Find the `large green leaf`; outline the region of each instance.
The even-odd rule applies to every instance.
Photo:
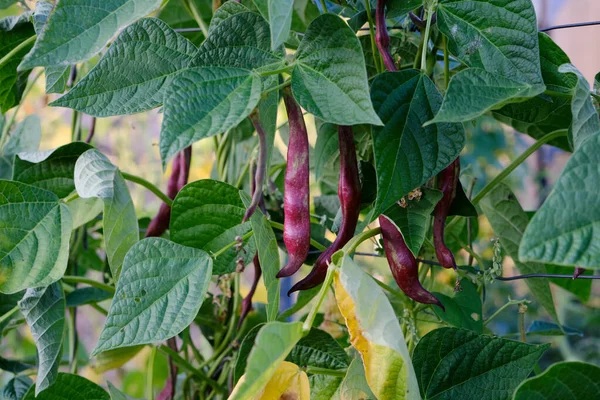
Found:
[[[103,224],[104,230],[104,239],[108,261],[113,277],[117,279],[126,253],[139,239],[139,228],[134,206],[126,184],[119,170],[112,164],[108,158],[94,148],[82,154],[76,162],[74,174],[75,185],[77,192],[81,198],[90,198],[97,197],[103,200],[104,206]]]
[[[573,97],[571,102],[572,122],[569,128],[569,140],[575,150],[579,147],[584,140],[595,134],[600,133],[600,119],[592,101],[590,93],[590,86],[586,79],[576,67],[571,64],[566,64],[559,67],[559,72],[567,74],[572,74],[577,77],[577,83],[573,90]]]
[[[549,344],[535,345],[477,334],[473,331],[453,328],[441,328],[430,332],[419,341],[413,355],[413,361],[423,399],[479,399],[484,400],[507,399],[519,383],[527,377]]]
[[[395,204],[386,210],[384,214],[394,221],[395,225],[400,229],[407,246],[416,258],[424,242],[426,233],[429,226],[429,219],[437,203],[442,197],[442,193],[438,190],[425,187],[421,187],[422,194],[420,199],[406,200],[406,207]]]
[[[161,0],[105,0],[101,2],[94,0],[61,0],[56,5],[43,31],[39,36],[32,51],[27,55],[19,66],[20,70],[41,66],[71,65],[88,59],[103,49],[109,40],[121,29],[137,19],[146,15],[155,10],[161,4]],[[73,24],[73,18],[77,18],[77,24]]]
[[[250,220],[254,234],[254,238],[262,271],[263,280],[267,293],[267,317],[268,321],[272,321],[276,320],[279,312],[280,288],[280,281],[276,276],[280,269],[279,249],[277,243],[277,239],[269,222],[265,215],[258,209],[252,216]],[[251,200],[245,192],[240,192],[241,197],[246,207],[249,205]]]
[[[332,259],[334,263],[340,267],[339,271],[334,272],[334,282],[336,301],[348,327],[352,344],[360,353],[365,366],[366,378],[370,388],[379,399],[409,399],[418,398],[418,384],[403,333],[395,313],[387,297],[371,276],[366,273],[350,258],[343,254],[337,253]]]
[[[240,3],[233,1],[227,1],[220,7],[216,10],[210,22],[210,25],[208,31],[209,35],[213,33],[217,26],[230,17],[237,14],[250,11],[246,6]]]
[[[563,400],[567,399],[572,400],[583,400],[596,399],[600,398],[600,368],[596,365],[580,362],[561,362],[552,365],[542,373],[523,382],[514,393],[513,400]]]
[[[93,147],[83,142],[73,142],[60,147],[51,151],[35,153],[21,153],[15,159],[13,171],[13,180],[36,186],[50,191],[56,194],[59,198],[63,198],[75,190],[74,175],[75,164],[79,156],[86,151]]]
[[[262,86],[260,76],[247,69],[224,67],[196,67],[184,71],[177,76],[165,92],[164,103],[164,117],[161,130],[160,143],[160,150],[163,166],[176,154],[181,150],[201,139],[221,133],[236,126],[246,118],[259,102]]]
[[[466,279],[460,280],[461,291],[455,293],[452,298],[441,293],[434,292],[435,295],[445,307],[445,311],[435,304],[433,307],[435,312],[439,318],[453,326],[471,330],[479,334],[483,334],[482,302],[476,287],[470,280]]]
[[[119,35],[99,62],[73,89],[49,105],[72,108],[90,115],[101,117],[136,113],[152,109],[162,104],[165,91],[179,71],[188,66],[197,50],[193,44],[170,28],[167,24],[160,20],[152,18],[145,18],[128,27]]]
[[[96,384],[83,377],[76,375],[64,373],[59,373],[54,385],[38,395],[37,396],[33,386],[27,393],[23,400],[61,400],[74,399],[97,400],[110,400],[110,396],[106,391]]]
[[[386,126],[379,128],[373,128],[373,144],[378,185],[378,190],[374,216],[379,215],[412,190],[422,185],[456,159],[463,147],[465,139],[463,127],[459,124],[440,123],[423,127],[424,123],[432,118],[440,108],[442,97],[431,80],[416,70],[397,72],[387,72],[377,77],[373,83],[371,90],[371,96],[377,113]]]
[[[245,372],[235,387],[228,400],[250,399],[257,396],[273,375],[275,371],[297,343],[303,337],[302,323],[298,322],[286,323],[273,321],[266,324],[261,327],[255,339],[255,343],[248,357]]]
[[[489,221],[495,233],[500,240],[501,245],[506,254],[512,258],[520,272],[524,274],[535,273],[547,273],[545,265],[540,263],[528,262],[519,256],[519,244],[525,241],[524,232],[529,221],[527,214],[523,210],[516,197],[506,184],[499,184],[483,198],[480,204],[482,210]],[[559,322],[548,280],[543,278],[525,280],[530,290],[555,321]],[[540,235],[541,231],[537,231],[535,235]],[[547,225],[544,230],[551,229]]]
[[[437,12],[439,29],[448,39],[448,47],[451,53],[471,68],[458,73],[451,81],[444,103],[434,121],[457,122],[473,119],[487,111],[498,108],[506,103],[537,95],[545,90],[541,73],[539,53],[537,24],[534,6],[530,0],[501,0],[492,2],[480,0],[441,0]]]
[[[292,22],[294,0],[268,0],[269,23],[271,34],[271,46],[272,50],[276,49],[286,41],[289,35]]]
[[[493,113],[494,118],[511,126],[520,132],[527,134],[537,139],[551,132],[561,129],[568,129],[571,124],[572,118],[570,103],[572,99],[568,96],[577,83],[577,78],[571,74],[559,73],[559,67],[566,63],[570,63],[570,59],[558,45],[547,34],[539,33],[540,61],[543,80],[548,90],[557,93],[556,95],[541,94],[525,102],[509,104]],[[566,150],[571,150],[567,138],[559,138],[550,143]]]
[[[21,72],[17,72],[17,67],[23,58],[31,49],[31,45],[27,45],[11,57],[5,64],[0,67],[0,113],[4,114],[11,108],[19,103],[26,85],[30,70],[26,70]],[[17,17],[8,17],[0,20],[0,59],[35,34],[34,28],[29,19],[29,14],[25,13]]]
[[[161,341],[177,335],[191,323],[198,312],[206,294],[212,273],[212,260],[206,252],[189,247],[185,247],[161,238],[146,238],[133,246],[127,254],[109,313],[98,343],[91,354],[94,355],[106,350]]]
[[[65,331],[65,300],[61,284],[56,282],[47,287],[28,289],[23,298],[19,303],[19,307],[29,326],[38,351],[38,368],[35,391],[36,395],[52,386],[56,381],[62,353],[62,347]]]
[[[19,375],[8,381],[0,393],[0,400],[22,400],[25,395],[29,389],[33,385],[33,381],[29,377],[21,375]]]
[[[63,93],[66,89],[70,73],[71,66],[67,65],[68,66],[49,66],[45,68],[46,93]],[[33,14],[33,21],[35,30],[37,35],[41,35],[51,12],[54,8],[54,4],[52,2],[44,0],[38,0],[35,5],[35,10]]]
[[[182,245],[204,250],[210,254],[215,253],[236,240],[236,236],[242,237],[251,230],[251,222],[241,223],[246,208],[240,197],[238,189],[223,182],[211,180],[199,180],[186,185],[178,194],[173,203],[170,224],[170,239]],[[235,248],[231,247],[213,260],[213,274],[220,275],[234,272],[237,264],[236,260],[239,255]],[[250,263],[255,253],[254,238],[246,241],[244,259],[244,263]]]
[[[69,242],[72,225],[70,213],[66,205],[59,203],[58,197],[51,192],[32,186],[16,182],[0,181],[0,293],[14,293],[30,287],[45,286],[61,278],[66,270],[69,250]]]
[[[240,68],[251,70],[266,70],[282,67],[284,54],[283,49],[271,50],[270,27],[261,15],[251,12],[241,12],[237,8],[234,10],[230,7],[232,14],[212,26],[209,36],[200,47],[192,65],[197,66],[214,66]]]
[[[596,268],[600,263],[600,198],[597,194],[597,186],[600,181],[600,134],[596,134],[583,142],[570,158],[552,191],[542,206],[535,214],[524,233],[519,252],[520,261],[536,261],[559,265]]]
[[[292,75],[292,89],[294,97],[304,109],[326,122],[342,125],[370,124],[383,125],[375,112],[369,96],[365,63],[360,42],[350,27],[338,16],[331,14],[324,14],[315,19],[308,28],[296,53],[296,62]]]

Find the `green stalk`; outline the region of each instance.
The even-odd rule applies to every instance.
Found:
[[[218,257],[228,250],[232,247],[236,245],[239,241],[233,241],[225,246],[221,249],[216,252],[211,254],[212,258],[214,259]],[[245,234],[241,237],[242,241],[244,241],[249,238],[255,233],[251,230]]]
[[[341,377],[345,377],[347,372],[346,370],[334,370],[325,368],[308,366],[306,368],[306,372],[312,374],[317,374],[330,376]]]
[[[121,171],[123,178],[129,181],[133,182],[142,186],[146,188],[153,193],[158,197],[171,208],[173,201],[164,193],[153,184],[146,180],[138,176],[127,173]]]
[[[322,7],[323,11],[323,13],[327,13],[328,12],[326,4],[326,1],[324,0],[320,0],[320,3]]]
[[[90,279],[84,277],[76,276],[70,276],[66,275],[61,279],[66,283],[72,284],[79,283],[86,284],[90,286],[98,288],[113,294],[116,292],[116,289],[112,286]]]
[[[498,309],[498,310],[483,322],[483,326],[485,327],[491,321],[507,308],[513,305],[518,305],[524,303],[528,303],[529,301],[525,299],[521,299],[523,300],[510,300],[505,304]]]
[[[379,227],[377,228],[371,229],[360,234],[352,238],[342,249],[343,252],[348,255],[355,251],[356,248],[364,241],[381,233],[381,229]]]
[[[449,53],[447,39],[444,35],[443,37],[444,55],[444,87],[447,89],[449,85],[450,77]]]
[[[427,23],[424,34],[423,39],[423,45],[421,57],[421,69],[424,73],[427,68],[427,60],[428,44],[431,30],[432,20],[435,11],[435,7],[433,5],[431,8],[426,10],[427,16]]]
[[[148,400],[154,400],[153,380],[154,366],[157,350],[156,346],[152,346],[148,361],[147,373],[146,384],[146,394]]]
[[[202,19],[195,5],[194,1],[185,0],[184,3],[185,6],[198,25],[202,32],[205,38],[208,37],[208,28],[205,23]]]
[[[10,319],[13,315],[19,311],[19,307],[18,305],[14,307],[1,316],[0,317],[0,324],[1,324]]]
[[[291,79],[289,79],[278,85],[273,87],[266,90],[262,93],[262,96],[265,96],[270,93],[274,91],[277,91],[281,89],[291,85]]]
[[[197,369],[191,364],[183,358],[176,352],[170,349],[167,345],[162,345],[157,349],[162,353],[171,357],[172,360],[182,369],[187,371],[201,380],[207,383],[221,394],[227,393],[227,390],[201,371]]]
[[[370,3],[369,0],[364,0],[365,10],[367,14],[367,18],[369,26],[371,49],[373,56],[374,64],[377,70],[378,74],[383,72],[383,68],[379,52],[377,48],[375,40],[374,21],[372,16]]]
[[[13,56],[14,56],[18,53],[36,40],[36,35],[33,35],[24,41],[8,52],[5,56],[0,59],[0,68],[1,68],[9,62]]]
[[[302,329],[305,337],[309,333],[311,329],[317,314],[327,294],[327,292],[333,280],[333,274],[335,267],[331,264],[327,270],[327,274],[324,282],[317,296],[317,301],[313,306],[303,325]]]

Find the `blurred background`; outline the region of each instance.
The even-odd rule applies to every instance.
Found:
[[[161,114],[156,110],[130,116],[98,119],[93,144],[106,155],[122,170],[142,177],[164,189],[171,167],[162,173],[158,148]],[[562,282],[571,286],[569,291],[553,284],[554,295],[561,320],[577,334],[570,336],[544,337],[529,337],[530,341],[552,341],[553,345],[541,361],[543,365],[563,359],[584,361],[600,364],[600,292],[597,282]],[[489,118],[482,118],[468,128],[468,141],[462,157],[463,174],[461,178],[465,188],[472,186],[474,194],[534,141],[530,137],[519,134]],[[545,146],[510,176],[509,181],[525,210],[535,210],[542,203],[562,169],[569,155],[555,148]],[[96,359],[78,372],[99,384],[109,380],[132,396],[140,398],[144,396],[148,351],[146,347],[124,364],[131,356],[122,350]],[[60,95],[45,95],[43,75],[24,101],[16,118],[17,122],[32,114],[38,115],[42,122],[42,139],[40,150],[53,149],[71,141],[72,110],[45,106]],[[549,33],[593,86],[595,76],[600,70],[600,52],[596,51],[595,38],[600,37],[600,26],[554,30]],[[540,28],[561,24],[600,20],[600,3],[596,0],[534,0]],[[497,281],[487,286],[484,317],[488,317],[505,304],[508,298],[533,300],[524,281],[504,282]],[[210,178],[215,163],[214,140],[207,139],[194,144],[190,181]],[[27,357],[35,361],[35,347],[28,331],[12,330],[0,345],[0,354],[5,357]],[[88,352],[94,346],[103,323],[103,317],[85,305],[79,312],[86,315],[77,319],[77,327],[83,346]],[[513,337],[519,331],[517,306],[510,306],[488,326],[495,334]],[[161,202],[141,186],[130,185],[131,194],[140,216],[154,216]],[[475,250],[491,263],[493,256],[493,233],[484,217],[479,219],[479,237],[474,243]],[[357,256],[358,262],[381,279],[393,284],[385,258]],[[450,295],[453,287],[454,273],[442,271],[437,274],[433,290]],[[336,306],[330,301],[322,325],[333,334],[339,329]],[[155,386],[162,387],[167,376],[167,364],[165,358],[158,354],[155,363]],[[549,321],[548,315],[533,301],[526,314],[526,325],[536,321]],[[504,276],[519,275],[509,258],[503,260]],[[23,8],[15,6],[0,12],[0,18],[21,13]],[[417,327],[419,336],[438,326],[425,321]],[[285,141],[278,135],[276,145],[282,157],[286,154]],[[255,302],[266,301],[266,295],[262,283],[255,296]],[[311,146],[317,141],[313,122],[308,120]],[[248,289],[253,273],[253,268],[247,268],[247,278],[243,288],[243,295]],[[377,243],[365,243],[360,250],[369,253],[374,253]],[[82,123],[85,138],[92,118],[84,115]],[[287,308],[293,302],[284,295],[281,308]],[[280,110],[278,125],[285,121],[285,113]],[[318,193],[318,185],[314,182],[314,194]],[[80,357],[87,359],[86,352],[82,350]],[[35,1],[26,1],[33,8]],[[84,75],[88,71],[82,70],[78,74]],[[465,263],[467,254],[461,254]],[[399,308],[398,316],[404,315]]]

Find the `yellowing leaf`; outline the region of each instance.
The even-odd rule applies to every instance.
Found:
[[[283,361],[279,366],[261,393],[254,398],[256,400],[276,400],[283,399],[310,400],[310,388],[307,374],[296,365],[290,362]]]
[[[349,257],[345,256],[336,262],[342,268],[334,274],[334,284],[336,299],[349,331],[352,345],[359,351],[364,364],[367,381],[372,391],[378,399],[420,399],[418,385],[403,334],[394,312],[386,296],[370,276],[364,273]]]

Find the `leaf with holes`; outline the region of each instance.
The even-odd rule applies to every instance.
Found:
[[[23,298],[19,303],[19,307],[29,326],[37,349],[38,357],[38,369],[35,390],[36,396],[54,384],[57,378],[59,366],[62,354],[62,345],[65,334],[65,299],[61,285],[56,282],[47,287],[28,289]]]
[[[177,335],[191,323],[198,312],[206,294],[212,273],[212,260],[208,254],[201,250],[182,246],[161,238],[146,238],[133,246],[125,258],[121,275],[107,319],[99,340],[91,355],[95,355],[107,350],[124,347],[161,341]]]
[[[58,197],[51,192],[32,186],[21,183],[0,180],[0,255],[0,293],[15,293],[30,287],[45,286],[60,279],[66,271],[72,223],[70,214],[66,205],[59,203]]]
[[[19,66],[20,70],[41,66],[69,65],[85,61],[103,49],[110,39],[122,28],[139,18],[145,16],[160,6],[162,0],[107,0],[100,2],[93,0],[61,0],[56,5],[43,31],[37,39],[32,51],[26,56]],[[73,17],[78,15],[85,18],[78,18],[78,24],[73,24]]]
[[[174,200],[171,213],[170,228],[171,240],[179,244],[203,250],[210,254],[215,253],[236,240],[237,236],[241,237],[251,231],[251,225],[249,221],[243,224],[241,222],[246,209],[240,197],[238,189],[223,182],[211,180],[198,180],[187,185],[182,189]],[[236,268],[238,253],[235,248],[231,247],[213,260],[213,274],[220,275],[234,272]],[[254,239],[250,238],[245,241],[244,251],[245,249],[244,259],[245,265],[251,261],[255,253]]]
[[[294,97],[303,108],[325,122],[341,125],[372,124],[383,125],[373,108],[369,94],[365,63],[361,45],[351,28],[338,16],[331,14],[324,14],[315,19],[309,26],[296,53],[296,60],[292,75],[291,85]]]
[[[74,177],[76,190],[81,198],[91,198],[96,197],[102,199],[104,206],[103,224],[104,230],[104,239],[108,261],[113,277],[117,279],[126,253],[139,239],[139,228],[134,206],[126,184],[119,170],[112,164],[108,158],[95,149],[91,149],[81,155],[75,165]]]
[[[377,174],[378,188],[374,217],[386,210],[415,188],[421,186],[455,160],[464,146],[465,141],[464,130],[461,124],[440,123],[423,127],[424,123],[432,118],[440,108],[442,98],[431,79],[416,70],[409,70],[398,72],[386,72],[375,79],[371,88],[371,96],[375,109],[386,126],[373,128],[373,147]]]
[[[68,107],[93,116],[102,117],[137,113],[154,108],[162,104],[165,91],[180,71],[188,66],[197,51],[196,46],[174,31],[163,21],[152,18],[145,18],[126,28],[116,39],[96,66],[65,95],[49,105],[53,106]]]
[[[522,380],[528,376],[544,352],[550,345],[534,345],[478,334],[469,330],[450,328],[440,328],[430,332],[419,341],[413,355],[413,361],[423,399],[429,400],[454,399],[470,399],[475,398],[483,400],[507,399]],[[495,390],[484,390],[480,388],[492,388]]]

